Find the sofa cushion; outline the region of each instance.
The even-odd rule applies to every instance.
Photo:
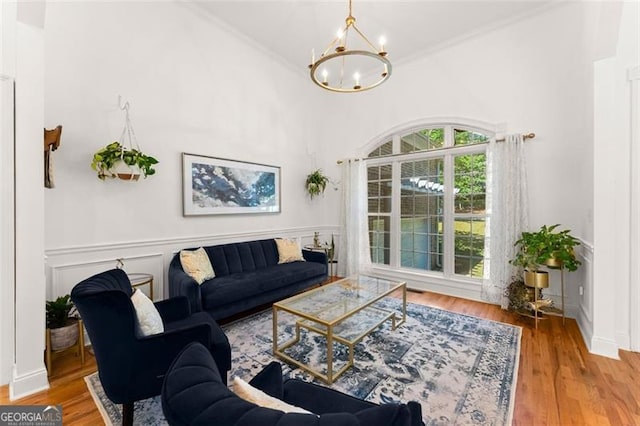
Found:
[[[204,249],[202,247],[196,250],[182,250],[180,253],[180,259],[183,270],[199,284],[201,284],[206,280],[214,278],[215,274],[210,261],[209,257]]]
[[[135,333],[136,337],[143,337],[165,332],[162,319],[158,311],[152,301],[139,289],[135,289],[131,297],[131,301],[135,311]]]
[[[325,274],[325,265],[313,262],[293,262],[274,266],[251,272],[236,274],[215,278],[206,282],[201,285],[201,296],[203,309],[207,310],[239,300],[252,297],[311,278]]]
[[[311,412],[297,406],[285,402],[279,399],[269,395],[259,389],[255,388],[245,381],[238,377],[234,377],[233,382],[233,389],[234,393],[243,399],[262,407],[269,408],[285,412],[286,413],[298,413],[311,414]]]
[[[292,240],[284,239],[275,239],[278,251],[279,257],[279,264],[285,263],[289,263],[297,261],[304,261],[301,249],[297,242]]]

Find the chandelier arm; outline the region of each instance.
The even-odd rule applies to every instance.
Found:
[[[369,40],[358,28],[355,24],[355,23],[352,25],[354,29],[360,36],[371,48],[374,52],[378,52],[378,50]]]
[[[332,40],[332,41],[327,47],[322,54],[322,56],[323,56],[327,55],[329,51],[333,50],[336,44],[340,39],[340,37],[337,37]]]
[[[347,49],[347,45],[349,33],[349,30],[351,25],[347,25],[344,31],[344,36],[343,41],[344,39],[343,46],[345,49]]]
[[[342,63],[340,71],[340,75],[339,86],[341,88],[343,88],[344,82],[344,72],[346,59],[346,55],[341,57]]]

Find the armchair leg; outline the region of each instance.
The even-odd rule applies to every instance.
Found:
[[[132,402],[128,402],[130,403],[126,403],[122,404],[122,425],[125,426],[131,426],[133,425],[134,403]]]

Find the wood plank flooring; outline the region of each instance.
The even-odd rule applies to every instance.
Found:
[[[408,301],[493,320],[522,326],[523,329],[513,425],[584,425],[605,426],[640,425],[640,353],[620,351],[620,361],[589,354],[575,321],[568,318],[563,327],[561,318],[553,318],[539,322],[538,331],[534,328],[532,320],[502,310],[497,306],[431,293],[418,293],[408,292]],[[87,361],[83,367],[79,367],[79,359],[71,355],[55,361],[50,389],[17,401],[8,401],[8,386],[0,387],[0,404],[62,404],[64,425],[102,425],[102,419],[87,389],[83,377],[96,370],[95,359],[87,351]]]

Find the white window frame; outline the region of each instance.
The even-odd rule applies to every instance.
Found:
[[[453,223],[456,217],[473,218],[484,218],[488,224],[489,214],[467,214],[455,213],[453,208],[454,198],[453,191],[447,190],[444,195],[444,206],[443,219],[445,230],[450,230],[444,233],[444,263],[442,272],[402,267],[400,260],[401,235],[400,230],[400,205],[401,198],[400,183],[401,163],[405,162],[435,158],[443,158],[445,170],[445,188],[452,188],[454,175],[453,166],[453,157],[459,155],[487,153],[489,143],[482,143],[470,145],[454,146],[454,134],[453,129],[463,130],[485,134],[489,139],[495,137],[496,132],[488,125],[470,124],[464,121],[453,120],[443,122],[433,121],[397,128],[379,138],[373,143],[368,145],[364,154],[367,167],[388,164],[392,165],[392,203],[390,217],[390,252],[389,265],[373,263],[374,269],[400,272],[416,276],[425,276],[450,281],[455,281],[477,285],[481,284],[482,278],[459,275],[454,273],[455,260]],[[408,153],[400,153],[400,141],[403,136],[428,128],[444,128],[444,148]],[[390,140],[393,141],[393,154],[388,156],[366,158],[369,153]]]

